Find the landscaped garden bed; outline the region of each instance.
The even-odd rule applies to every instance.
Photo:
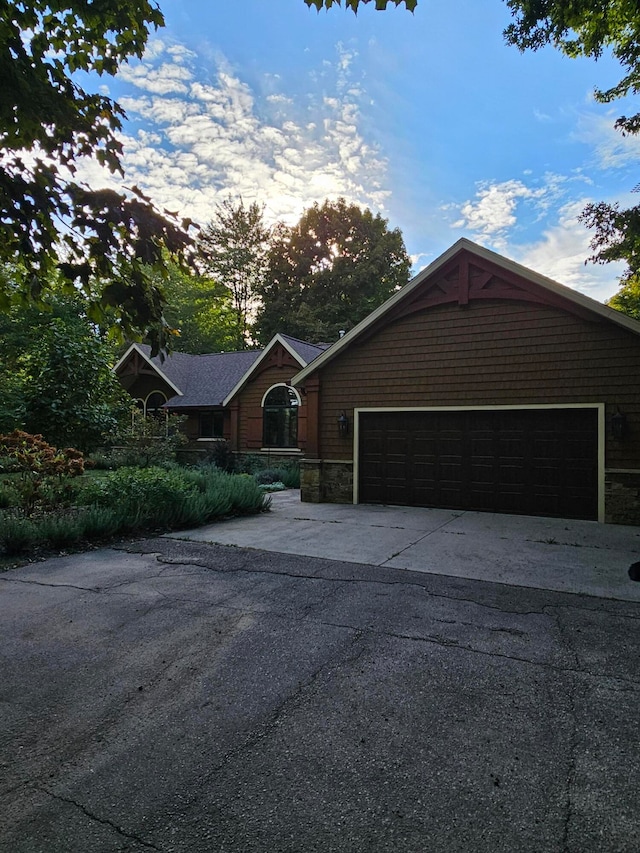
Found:
[[[104,543],[115,538],[197,527],[222,517],[259,512],[268,508],[270,500],[252,475],[227,473],[212,465],[189,470],[175,465],[148,468],[121,467],[116,470],[85,473],[85,458],[74,449],[58,450],[49,445],[40,437],[17,431],[9,435],[0,437],[0,456],[3,472],[0,482],[0,558],[9,558],[65,549],[76,549]]]

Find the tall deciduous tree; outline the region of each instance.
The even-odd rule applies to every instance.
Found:
[[[83,450],[92,450],[117,428],[119,421],[128,415],[132,402],[110,369],[114,359],[114,350],[100,335],[85,314],[82,300],[77,296],[66,296],[60,293],[57,283],[52,283],[45,305],[47,311],[34,307],[12,307],[8,313],[0,316],[0,384],[10,390],[0,401],[0,432],[22,427],[33,433],[42,433],[49,442],[59,447],[76,446]]]
[[[203,230],[198,241],[199,260],[203,270],[217,282],[226,287],[231,295],[236,319],[236,334],[235,349],[245,349],[249,342],[249,326],[257,294],[262,286],[267,267],[270,232],[264,223],[263,208],[256,201],[245,207],[242,197],[236,200],[230,197],[217,206],[213,219]]]
[[[268,272],[260,293],[262,303],[255,327],[261,341],[266,343],[277,331],[311,341],[331,341],[338,337],[340,330],[348,330],[366,316],[409,279],[410,261],[399,229],[388,230],[386,219],[340,198],[336,203],[326,201],[305,211],[297,225],[291,228],[280,225],[275,234],[269,254]]]
[[[179,222],[167,212],[161,215],[135,186],[125,195],[107,189],[95,190],[74,180],[81,159],[93,158],[109,170],[122,173],[121,159],[122,147],[117,136],[125,113],[117,103],[103,95],[84,91],[78,71],[115,75],[120,65],[131,57],[141,57],[151,29],[163,26],[165,20],[156,4],[147,0],[24,0],[20,2],[1,1],[0,6],[0,201],[0,260],[23,270],[18,288],[0,287],[0,311],[19,299],[39,300],[55,268],[71,283],[80,284],[91,301],[90,309],[96,319],[105,308],[125,332],[148,330],[156,347],[162,343],[162,292],[148,278],[149,265],[162,268],[165,247],[174,252],[182,252],[190,241],[186,232],[189,222]]]
[[[211,279],[186,272],[177,265],[169,263],[168,275],[164,278],[163,285],[166,301],[165,317],[169,326],[178,333],[174,338],[171,348],[176,351],[194,354],[228,351],[235,349],[237,338],[236,316],[230,292],[222,285]]]
[[[640,321],[640,280],[636,277],[630,277],[621,288],[607,303],[611,307],[622,312],[635,319]]]
[[[377,10],[385,10],[390,2],[394,3],[397,6],[404,4],[408,10],[413,11],[417,5],[417,0],[346,0],[346,7],[352,9],[355,13],[361,4],[367,4],[373,1]],[[334,5],[341,6],[341,0],[305,0],[307,5],[316,7],[319,10],[323,8],[329,9]]]

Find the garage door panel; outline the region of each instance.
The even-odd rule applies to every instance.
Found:
[[[422,506],[597,519],[597,471],[598,443],[597,412],[596,408],[574,409],[362,413],[360,417],[360,500],[364,502]]]

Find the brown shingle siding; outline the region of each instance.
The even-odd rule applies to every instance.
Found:
[[[336,420],[341,409],[346,409],[352,421],[354,407],[374,407],[519,405],[606,402],[611,414],[619,407],[628,415],[630,433],[628,442],[608,446],[607,465],[633,467],[638,458],[640,357],[640,338],[616,325],[604,321],[590,322],[556,308],[512,301],[474,301],[462,310],[458,305],[443,305],[404,317],[380,329],[376,335],[354,345],[321,371],[321,455],[325,458],[351,458],[353,441],[338,438]]]

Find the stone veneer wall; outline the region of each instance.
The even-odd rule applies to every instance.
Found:
[[[605,523],[640,525],[640,471],[635,472],[629,471],[607,471],[605,475]]]
[[[353,464],[349,461],[331,461],[304,459],[301,463],[301,498],[302,502],[323,503],[353,503]]]

